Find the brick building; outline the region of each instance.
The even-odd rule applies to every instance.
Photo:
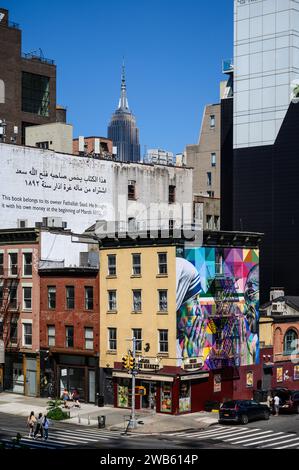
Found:
[[[98,267],[66,267],[58,268],[53,267],[39,269],[41,285],[40,331],[41,377],[41,396],[49,396],[49,386],[56,396],[60,396],[64,388],[71,390],[77,389],[82,400],[90,402],[96,402],[99,347],[99,294]]]
[[[5,121],[4,132],[0,137],[4,142],[21,144],[25,142],[25,130],[26,126],[50,123],[65,118],[59,109],[56,117],[56,67],[53,60],[44,58],[41,50],[23,55],[21,45],[22,33],[18,24],[9,22],[9,11],[0,7],[0,120]]]

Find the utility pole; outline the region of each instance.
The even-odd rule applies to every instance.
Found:
[[[133,366],[131,370],[132,378],[132,403],[131,408],[130,427],[136,430],[137,424],[135,410],[135,386],[136,376],[137,370],[135,366],[136,364],[136,339],[134,335],[132,339],[133,345],[133,349],[132,353],[134,368]]]

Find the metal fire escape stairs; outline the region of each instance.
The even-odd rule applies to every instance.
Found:
[[[3,325],[3,338],[5,350],[12,347],[17,349],[19,345],[19,338],[12,345],[11,340],[11,330],[12,320],[14,316],[18,313],[19,309],[19,305],[17,300],[15,304],[12,304],[11,293],[13,292],[17,292],[19,281],[19,273],[15,275],[9,274],[8,270],[4,270],[0,276],[0,281],[2,289],[2,305],[0,305],[0,319]]]

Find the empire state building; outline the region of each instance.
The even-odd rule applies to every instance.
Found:
[[[121,95],[118,107],[111,119],[111,121],[108,127],[108,138],[113,141],[113,145],[117,147],[117,155],[116,159],[119,161],[128,162],[140,162],[140,156],[139,131],[136,125],[136,120],[129,108],[126,90],[125,68],[123,64],[122,68]]]

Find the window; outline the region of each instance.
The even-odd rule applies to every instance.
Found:
[[[158,260],[159,270],[159,274],[167,274],[167,253],[158,253]]]
[[[23,346],[26,347],[31,347],[32,345],[32,324],[30,323],[23,323]]]
[[[223,272],[223,257],[221,253],[218,253],[220,252],[216,250],[215,268],[215,274],[221,275]]]
[[[108,293],[108,311],[116,311],[117,309],[116,292],[116,290],[109,290]]]
[[[134,253],[133,255],[132,253],[132,264],[133,268],[132,271],[134,276],[141,275],[141,255],[139,254]]]
[[[26,276],[32,276],[32,253],[23,253],[23,275]]]
[[[162,353],[168,353],[168,330],[159,330],[159,352]]]
[[[50,96],[50,81],[49,77],[44,76],[30,73],[26,72],[22,72],[22,111],[37,114],[45,117],[49,116]]]
[[[108,255],[108,275],[111,276],[116,276],[116,255],[112,254],[110,255]]]
[[[130,180],[128,183],[128,200],[136,200],[136,181]]]
[[[75,307],[75,287],[73,286],[67,286],[66,289],[66,308],[69,309],[74,309]]]
[[[74,348],[74,327],[72,326],[66,326],[66,347]]]
[[[13,276],[16,276],[18,273],[18,253],[9,253],[9,274]]]
[[[93,310],[93,287],[91,286],[86,286],[85,289],[85,309],[88,310]]]
[[[159,311],[162,312],[166,312],[168,309],[167,294],[167,290],[160,290],[158,291],[159,299]]]
[[[32,308],[32,287],[23,287],[23,309],[26,310],[31,310]]]
[[[0,253],[0,275],[3,275],[4,273],[4,254],[2,253]]]
[[[47,329],[48,331],[48,346],[55,346],[55,326],[53,325],[48,325]]]
[[[291,329],[286,332],[284,339],[284,353],[285,355],[289,355],[293,353],[297,350],[297,347],[298,335],[296,331],[292,329]]]
[[[208,195],[210,198],[214,198],[215,192],[213,191],[207,191]]]
[[[216,153],[211,153],[211,165],[212,167],[216,167]]]
[[[0,103],[3,104],[5,103],[5,85],[4,81],[0,79]]]
[[[18,325],[16,319],[13,319],[10,323],[10,344],[17,344],[18,340]]]
[[[141,291],[142,290],[133,290],[133,311],[135,312],[139,312],[143,309],[142,308]]]
[[[12,286],[9,293],[9,308],[12,309],[17,309],[17,288],[16,286]]]
[[[214,216],[214,226],[216,230],[219,230],[220,227],[219,224],[220,217],[218,216]]]
[[[216,122],[215,117],[215,115],[210,115],[210,126],[211,130],[213,128],[215,128],[215,120]]]
[[[94,346],[94,341],[93,343],[94,337],[93,328],[91,327],[86,327],[85,330],[85,349],[92,350],[93,350]]]
[[[112,351],[116,351],[117,349],[117,329],[115,328],[108,328],[108,349]]]
[[[26,219],[18,219],[17,224],[18,228],[26,228],[28,225],[28,220]]]
[[[3,321],[4,320],[0,319],[0,339],[3,339]]]
[[[175,193],[176,187],[174,185],[170,185],[169,188],[169,201],[168,199],[169,204],[175,203]]]
[[[207,215],[206,218],[206,229],[212,230],[213,226],[212,228],[213,220],[213,216],[211,215]]]
[[[207,172],[207,186],[211,187],[210,186],[212,185],[212,174],[211,172]]]
[[[51,309],[55,309],[56,307],[56,287],[54,286],[48,286],[48,308]]]
[[[42,142],[36,142],[36,147],[40,148],[41,149],[49,149],[49,141],[44,141]]]
[[[135,336],[136,342],[135,341],[136,352],[142,352],[142,329],[133,329],[132,332],[134,338]]]

